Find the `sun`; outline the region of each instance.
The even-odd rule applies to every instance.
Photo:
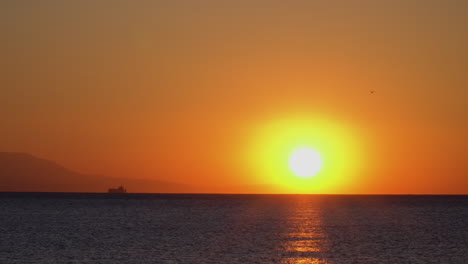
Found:
[[[366,134],[361,130],[350,124],[324,116],[308,115],[300,113],[275,116],[253,126],[252,135],[242,156],[245,161],[245,175],[249,175],[249,179],[256,184],[267,186],[268,192],[295,193],[338,193],[346,191],[354,186],[359,186],[360,175],[365,172],[365,160],[368,147],[362,139]]]
[[[322,157],[318,152],[311,148],[307,147],[301,147],[294,150],[291,154],[289,160],[289,166],[294,174],[300,177],[306,178],[311,177],[317,174],[321,170],[323,163]]]

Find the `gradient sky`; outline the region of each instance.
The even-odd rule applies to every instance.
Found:
[[[230,185],[271,184],[268,174],[258,175],[254,168],[257,160],[249,154],[262,134],[261,129],[281,120],[309,119],[319,118],[346,128],[341,132],[352,134],[353,151],[345,150],[339,155],[362,156],[361,164],[346,179],[347,185],[326,188],[319,191],[329,193],[468,193],[468,2],[459,0],[377,1],[363,0],[321,1],[214,1],[169,0],[165,1],[81,1],[17,1],[0,2],[0,150],[29,153],[53,160],[71,169],[86,173],[164,180],[182,183],[208,185],[214,193]],[[267,135],[274,138],[276,131],[272,128]]]

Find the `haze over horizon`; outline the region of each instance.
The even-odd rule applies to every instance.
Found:
[[[114,177],[111,175],[100,175],[84,174],[77,171],[70,170],[53,161],[35,156],[28,153],[0,152],[0,192],[61,192],[102,193],[107,192],[111,188],[115,188],[122,185],[128,193],[235,193],[255,193],[259,194],[273,191],[277,192],[281,190],[278,186],[247,185],[235,186],[230,186],[219,184],[216,186],[211,186],[205,183],[199,183],[188,185],[183,183],[162,181],[156,178],[150,179],[144,179],[136,177]]]
[[[0,65],[0,152],[27,152],[35,156],[55,161],[65,167],[83,174],[211,186],[206,192],[225,191],[220,186],[281,186],[273,192],[303,193],[468,194],[468,115],[466,106],[468,101],[468,2],[455,0],[375,1],[265,1],[261,0],[243,1],[90,1],[25,0],[0,2],[0,54],[2,58]],[[287,162],[291,152],[302,146],[310,146],[322,155],[313,169],[321,170],[316,176],[303,179],[291,172]]]

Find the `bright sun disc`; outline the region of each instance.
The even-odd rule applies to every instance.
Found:
[[[323,161],[319,153],[311,148],[306,147],[302,147],[293,151],[290,157],[289,162],[289,166],[293,173],[300,177],[304,177],[304,178],[313,176],[317,174],[321,170]]]

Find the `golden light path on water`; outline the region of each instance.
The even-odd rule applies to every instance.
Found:
[[[329,263],[321,256],[328,251],[327,244],[327,237],[322,226],[322,220],[320,211],[318,208],[310,206],[306,199],[298,198],[297,204],[293,207],[288,221],[286,232],[286,242],[283,249],[288,252],[289,257],[283,259],[281,263],[288,264],[322,264]]]

